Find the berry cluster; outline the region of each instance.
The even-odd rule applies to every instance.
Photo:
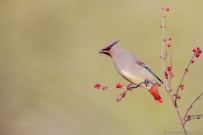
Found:
[[[201,47],[197,47],[192,50],[194,53],[194,54],[191,60],[190,61],[189,65],[188,66],[185,70],[185,73],[184,74],[189,72],[188,68],[189,68],[191,62],[192,64],[196,61],[193,59],[195,55],[196,58],[198,58],[202,52],[200,48]],[[182,82],[182,80],[178,88],[179,89],[183,90],[184,88],[184,84]],[[167,67],[167,70],[170,71],[170,67]],[[176,94],[174,95],[176,98]],[[177,97],[179,100],[180,98],[178,98],[178,96]],[[178,91],[177,93],[178,95]],[[184,79],[184,76],[183,77]]]
[[[172,67],[171,66],[167,66],[167,68],[165,72],[164,70],[164,75],[167,80],[169,77],[170,74],[170,77],[173,77],[174,75],[172,71]]]
[[[98,90],[101,86],[101,84],[100,83],[96,83],[94,86],[95,89],[96,87]]]
[[[118,103],[121,99],[122,101],[122,98],[125,98],[126,94],[127,91],[132,90],[133,86],[132,88],[132,84],[130,84],[126,87],[123,87],[123,85],[119,83],[117,85],[116,83],[116,89],[122,89],[122,88],[127,90],[125,90],[125,91],[120,94],[119,93],[120,98],[116,98],[116,100]],[[94,83],[94,88],[100,89],[101,86],[102,90],[110,90],[115,89],[115,88],[108,88],[108,86],[102,86],[102,88],[100,83],[96,83],[95,85]]]
[[[201,47],[197,47],[192,50],[194,53],[197,59],[199,57],[202,52],[203,51],[199,48]],[[191,62],[192,64],[192,61]],[[194,63],[194,62],[193,61],[193,63]]]
[[[166,71],[164,71],[164,73],[165,79],[169,79],[170,78],[171,79],[174,75],[172,71],[172,67],[171,66],[167,66]],[[164,43],[166,46],[166,47],[170,48],[171,47],[171,43],[168,42],[172,41],[172,37],[168,37],[167,39],[165,38],[163,39]],[[166,49],[165,55],[163,59],[166,60],[166,64],[167,63],[167,59],[168,55],[167,48]]]

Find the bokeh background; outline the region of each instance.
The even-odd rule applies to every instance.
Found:
[[[94,89],[93,86],[97,81],[112,88],[119,82],[125,85],[129,84],[116,71],[110,58],[106,56],[98,54],[98,51],[110,42],[117,39],[122,40],[118,43],[131,53],[135,54],[148,64],[152,68],[155,73],[163,79],[159,57],[161,49],[161,31],[160,26],[162,18],[162,7],[170,7],[170,12],[167,12],[166,23],[166,37],[172,37],[173,61],[173,70],[175,75],[172,83],[174,90],[180,81],[182,74],[192,55],[192,49],[197,46],[203,47],[203,31],[202,0],[189,1],[181,0],[176,1],[162,0],[145,1],[143,0],[127,0],[123,1],[113,0],[104,1],[88,0],[84,1],[80,0],[0,0],[0,133],[2,135],[136,135],[160,135],[168,132],[183,131],[175,110],[167,93],[162,87],[159,91],[164,101],[163,104],[156,104],[151,95],[144,89],[139,89],[135,90],[131,93],[127,93],[127,97],[118,104],[115,100],[123,90],[105,91]],[[179,93],[182,97],[179,103],[181,114],[183,115],[189,105],[202,91],[203,58],[199,57],[191,67],[184,81],[185,89]],[[188,131],[192,132],[194,131],[203,134],[203,119],[188,122],[186,126]],[[198,114],[203,113],[203,101],[199,100],[193,107],[190,114]]]

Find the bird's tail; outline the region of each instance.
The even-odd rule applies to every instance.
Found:
[[[160,103],[164,102],[163,101],[160,96],[158,90],[157,86],[154,84],[153,84],[150,89],[149,91],[153,97],[154,97],[156,102],[160,104]]]

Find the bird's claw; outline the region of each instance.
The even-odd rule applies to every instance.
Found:
[[[145,79],[144,82],[144,83],[146,86],[147,87],[149,85],[150,81],[149,79]]]

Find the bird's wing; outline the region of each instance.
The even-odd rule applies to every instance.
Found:
[[[140,61],[136,61],[136,63],[146,69],[151,73],[162,83],[164,82],[154,73],[153,72],[144,62]]]

